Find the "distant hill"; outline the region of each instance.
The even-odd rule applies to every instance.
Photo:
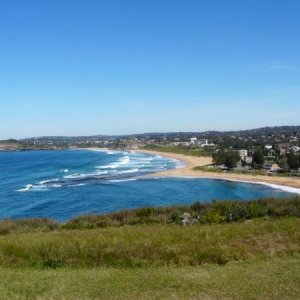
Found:
[[[142,138],[149,137],[147,138],[156,137],[165,137],[188,136],[192,136],[192,135],[205,137],[209,136],[213,137],[222,136],[238,135],[236,136],[256,135],[289,134],[300,134],[300,125],[298,126],[285,126],[265,127],[253,129],[246,130],[226,131],[208,131],[198,132],[194,131],[188,132],[153,132],[136,134],[120,135],[103,135],[81,136],[47,136],[27,138],[19,141],[25,141],[38,140],[40,141],[55,140],[59,141],[70,140],[68,141],[86,139],[91,140],[95,139],[102,140],[107,140],[125,138]]]
[[[230,131],[214,131],[192,132],[155,132],[125,135],[104,135],[82,136],[49,136],[35,137],[17,140],[11,139],[0,142],[0,150],[17,150],[40,149],[55,149],[66,148],[72,146],[86,147],[91,146],[100,146],[104,147],[124,145],[130,140],[139,140],[140,144],[162,143],[176,141],[188,141],[192,137],[196,137],[199,139],[207,139],[217,144],[225,147],[232,146],[235,148],[245,147],[251,145],[276,144],[293,141],[297,143],[300,141],[300,126],[277,126],[275,127],[266,127],[246,130]]]
[[[16,150],[20,148],[22,144],[21,142],[13,139],[8,139],[10,140],[4,140],[0,141],[0,152],[1,150],[3,151],[12,150]]]

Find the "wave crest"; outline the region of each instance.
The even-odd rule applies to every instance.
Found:
[[[74,172],[70,173],[68,169],[62,169],[57,172],[63,174],[55,178],[42,180],[35,184],[28,184],[24,187],[18,190],[19,192],[45,190],[51,188],[82,186],[89,184],[111,182],[119,182],[135,180],[141,176],[146,174],[153,173],[171,168],[175,168],[178,162],[173,160],[156,155],[151,155],[131,152],[109,151],[101,151],[102,155],[107,153],[107,158],[104,160],[110,162],[105,164],[91,167],[95,170],[75,171],[76,167],[70,166]],[[116,154],[116,159],[112,161],[113,157],[112,154]],[[62,175],[66,173],[69,173],[68,175]]]

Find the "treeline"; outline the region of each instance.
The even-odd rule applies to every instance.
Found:
[[[212,156],[214,166],[215,165],[223,165],[227,168],[231,169],[235,167],[236,167],[237,163],[241,160],[240,157],[239,153],[237,151],[229,150],[217,150],[219,151],[215,151]]]
[[[218,166],[219,165],[223,165],[229,169],[236,167],[238,162],[241,161],[242,165],[246,165],[246,162],[242,160],[236,150],[227,150],[221,149],[216,151],[212,154],[213,164]],[[281,167],[283,172],[286,172],[292,170],[297,170],[300,166],[300,153],[296,153],[292,151],[274,160]],[[254,168],[262,168],[266,160],[263,150],[260,148],[256,148],[253,152],[252,157],[252,161],[251,166]]]
[[[290,169],[295,170],[299,168],[300,168],[300,153],[296,153],[292,151],[291,152],[287,154],[285,159],[283,159],[282,163],[282,167],[286,169]]]
[[[212,156],[214,166],[215,165],[224,165],[226,168],[231,169],[236,167],[237,163],[241,161],[242,165],[247,165],[246,161],[242,160],[238,152],[234,150],[227,150],[222,149],[215,151]],[[254,150],[252,157],[252,162],[251,164],[253,168],[260,168],[264,165],[265,159],[262,150],[258,148]]]
[[[43,231],[83,229],[88,229],[110,227],[118,227],[126,225],[147,224],[200,224],[223,223],[237,222],[264,217],[278,218],[283,217],[300,217],[300,197],[289,199],[262,199],[247,201],[220,201],[216,200],[211,203],[206,203],[196,202],[190,205],[163,207],[147,207],[139,209],[129,210],[102,215],[92,214],[76,217],[64,223],[60,223],[47,218],[37,218],[17,220],[4,220],[0,221],[0,234],[4,235],[14,231],[22,232]]]

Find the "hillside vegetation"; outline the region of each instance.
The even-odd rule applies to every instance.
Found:
[[[213,151],[211,149],[195,147],[184,147],[168,145],[156,145],[152,144],[154,145],[148,145],[144,147],[143,148],[143,149],[169,153],[173,153],[186,155],[191,156],[212,156]]]
[[[242,202],[231,201],[208,204],[195,203],[190,206],[159,208],[147,208],[104,215],[88,215],[75,218],[65,223],[60,223],[47,219],[5,220],[1,222],[0,249],[0,299],[221,299],[296,299],[300,291],[300,229],[299,198],[277,200],[271,199]]]
[[[14,220],[4,220],[0,221],[0,236],[14,232],[52,231],[57,230],[88,229],[111,227],[118,227],[126,225],[149,224],[201,224],[224,223],[239,222],[256,218],[268,217],[272,218],[287,217],[300,217],[300,197],[287,199],[276,199],[272,198],[266,199],[260,199],[249,201],[222,201],[215,200],[211,203],[204,203],[196,202],[191,205],[174,206],[166,207],[146,207],[138,209],[128,210],[101,215],[102,214],[89,214],[76,217],[64,223],[60,223],[48,218],[37,218]]]

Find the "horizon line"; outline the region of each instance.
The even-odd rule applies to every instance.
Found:
[[[255,128],[244,129],[238,130],[214,130],[192,131],[173,131],[151,132],[138,133],[124,134],[103,134],[81,135],[50,135],[34,136],[22,138],[15,138],[1,139],[0,141],[17,140],[17,141],[29,139],[51,138],[63,138],[63,137],[67,138],[78,137],[95,137],[99,136],[106,137],[114,137],[123,136],[121,137],[130,136],[144,135],[167,134],[189,134],[187,133],[196,134],[210,132],[224,132],[222,133],[239,132],[257,130],[269,128],[288,127],[300,127],[300,125],[277,125],[273,126],[266,126]]]

